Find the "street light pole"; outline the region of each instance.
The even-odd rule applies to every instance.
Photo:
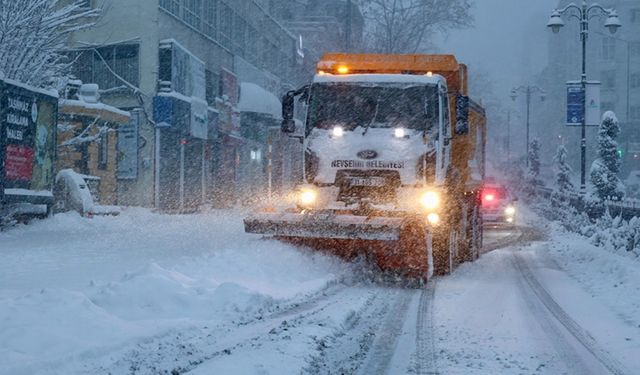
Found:
[[[581,185],[580,190],[583,195],[586,193],[586,104],[587,100],[586,95],[587,78],[586,69],[586,49],[589,30],[589,19],[598,15],[606,15],[605,27],[607,27],[612,34],[616,32],[618,28],[622,26],[615,9],[606,9],[596,3],[589,6],[586,1],[582,1],[581,7],[572,2],[564,8],[554,10],[547,25],[552,29],[554,33],[558,33],[560,28],[564,26],[564,22],[561,16],[565,14],[569,17],[577,18],[580,23],[580,33],[582,48],[582,63],[581,86],[583,97],[581,128]]]
[[[529,167],[529,154],[530,132],[530,112],[531,98],[532,94],[536,92],[540,93],[542,102],[545,100],[546,94],[545,90],[537,86],[527,85],[511,89],[511,97],[514,102],[517,98],[518,91],[526,95],[526,166]]]

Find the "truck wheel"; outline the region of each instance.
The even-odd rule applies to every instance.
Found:
[[[452,252],[452,231],[448,230],[436,230],[433,234],[432,246],[433,250],[434,274],[437,275],[446,275],[451,272],[453,267]]]

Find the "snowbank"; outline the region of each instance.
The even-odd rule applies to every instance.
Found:
[[[243,212],[219,211],[198,215],[159,215],[143,209],[126,209],[119,217],[97,217],[91,220],[83,218],[73,211],[25,226],[20,225],[0,233],[0,322],[0,361],[3,365],[0,374],[77,373],[86,370],[86,363],[96,363],[115,351],[132,347],[152,337],[167,334],[173,330],[187,330],[194,327],[219,326],[221,334],[227,327],[251,318],[261,309],[322,290],[349,273],[349,266],[336,259],[243,233],[241,221]]]

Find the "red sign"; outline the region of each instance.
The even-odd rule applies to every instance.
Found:
[[[9,180],[31,180],[33,171],[34,151],[32,148],[11,144],[6,147],[5,169],[6,171],[6,178]]]

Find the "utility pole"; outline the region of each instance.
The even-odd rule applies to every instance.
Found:
[[[546,92],[541,88],[537,86],[533,85],[528,85],[524,86],[521,86],[517,88],[513,88],[511,92],[511,97],[514,102],[518,96],[518,92],[524,93],[526,96],[526,166],[529,167],[529,149],[530,127],[530,113],[531,97],[533,93],[538,92],[540,96],[541,101],[544,101],[546,97]]]
[[[346,3],[346,7],[345,34],[345,52],[350,52],[351,48],[351,42],[352,20],[352,0],[347,0]]]

